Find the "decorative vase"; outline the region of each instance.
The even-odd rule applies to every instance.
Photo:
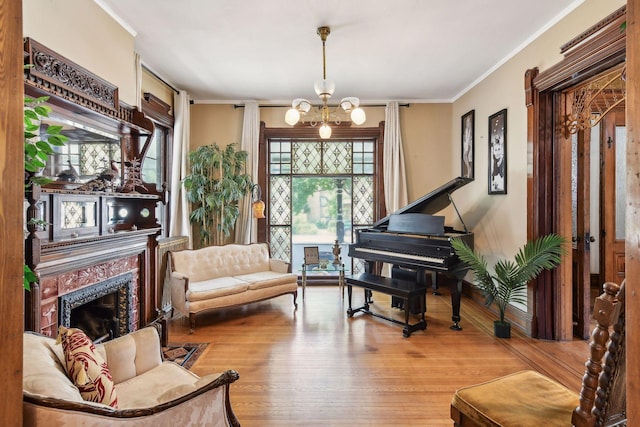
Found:
[[[494,321],[494,335],[499,338],[510,338],[511,336],[511,324],[507,322],[500,322],[499,320],[495,320],[497,321]]]

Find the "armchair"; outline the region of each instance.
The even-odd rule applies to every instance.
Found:
[[[52,338],[29,332],[24,332],[23,413],[25,426],[53,425],[120,426],[241,426],[232,410],[229,397],[229,385],[239,378],[238,373],[232,370],[200,377],[175,363],[162,360],[160,338],[155,327],[146,327],[95,347],[106,362],[114,382],[118,400],[118,408],[83,400],[78,389],[66,375],[62,346]]]

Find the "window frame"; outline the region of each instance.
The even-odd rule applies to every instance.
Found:
[[[332,124],[332,137],[323,141],[346,141],[369,140],[373,141],[375,145],[375,170],[373,175],[375,200],[373,212],[374,222],[386,216],[386,207],[384,197],[383,149],[384,143],[384,121],[376,127],[351,127],[349,123],[338,125]],[[279,138],[288,139],[319,139],[318,128],[307,123],[303,123],[291,128],[274,127],[268,128],[264,122],[260,122],[258,169],[258,183],[262,189],[263,200],[270,200],[270,189],[268,184],[270,176],[269,169],[269,143],[271,139]],[[258,221],[257,238],[259,242],[269,242],[269,226],[268,221]],[[264,212],[267,217],[269,217],[268,212]],[[269,202],[266,207],[269,209]]]

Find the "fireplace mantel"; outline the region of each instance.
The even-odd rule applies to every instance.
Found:
[[[143,182],[139,170],[155,129],[153,122],[140,111],[119,101],[117,87],[28,37],[24,45],[25,70],[24,77],[25,95],[34,98],[46,96],[56,118],[75,127],[79,137],[73,142],[80,150],[64,154],[71,164],[70,156],[90,152],[93,160],[102,159],[115,170],[109,184],[119,182],[124,185],[84,186],[95,172],[76,173],[87,181],[80,183],[59,180],[44,188],[34,184],[26,189],[24,202],[26,215],[25,263],[35,272],[39,279],[25,295],[25,328],[54,337],[61,322],[60,307],[65,295],[85,289],[81,293],[91,294],[90,287],[123,275],[131,275],[134,284],[131,294],[131,317],[128,328],[136,329],[157,319],[161,297],[156,276],[157,239],[162,236],[162,228],[156,216],[159,204],[166,202],[167,189]],[[103,140],[89,139],[87,129],[108,139]],[[46,228],[40,229],[36,223],[48,223]],[[56,178],[56,171],[52,167],[49,176]]]

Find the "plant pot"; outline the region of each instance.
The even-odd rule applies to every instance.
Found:
[[[494,335],[499,338],[510,338],[511,336],[511,324],[508,322],[501,322],[498,320],[494,322]]]

